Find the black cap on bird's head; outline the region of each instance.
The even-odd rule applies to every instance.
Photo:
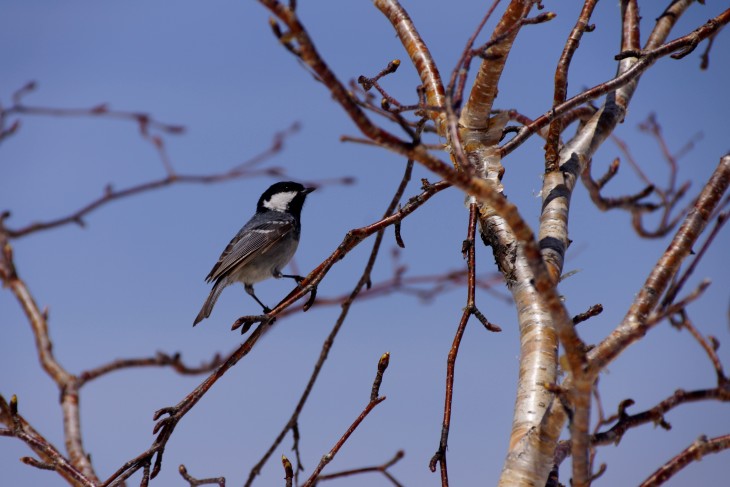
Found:
[[[257,205],[257,212],[272,211],[287,212],[298,218],[299,218],[306,196],[317,188],[311,187],[306,187],[299,183],[290,181],[276,183],[270,186],[261,196]]]

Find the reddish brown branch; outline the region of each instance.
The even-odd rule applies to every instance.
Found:
[[[190,487],[196,487],[202,485],[218,484],[221,487],[225,487],[226,483],[225,478],[223,477],[210,478],[200,479],[193,477],[188,473],[186,467],[181,464],[178,468],[180,475],[189,483]]]
[[[686,311],[682,310],[677,316],[671,318],[671,322],[676,328],[686,328],[704,350],[711,362],[715,371],[718,385],[721,390],[726,390],[730,396],[730,382],[724,372],[722,364],[717,353],[717,348],[719,348],[719,342],[712,336],[705,338],[694,325],[690,319]]]
[[[240,346],[209,376],[197,387],[175,406],[161,409],[155,413],[154,420],[158,421],[153,429],[153,433],[158,435],[151,447],[123,465],[104,482],[102,486],[117,485],[124,481],[141,468],[148,469],[152,467],[149,478],[153,478],[160,472],[165,447],[177,424],[185,415],[230,368],[249,353],[264,331],[265,324],[256,328],[244,343]],[[168,416],[161,419],[164,414]]]
[[[675,299],[690,277],[716,237],[728,219],[728,212],[723,212],[718,215],[714,226],[700,249],[696,254],[691,263],[678,279],[671,285],[662,301],[661,305],[662,309],[667,308]]]
[[[628,430],[644,424],[650,423],[659,425],[666,429],[670,429],[671,425],[665,420],[665,414],[671,410],[683,404],[711,400],[716,400],[725,402],[730,401],[730,390],[725,386],[719,386],[716,388],[689,391],[679,390],[650,409],[633,415],[628,415],[625,410],[635,403],[631,400],[622,401],[619,409],[618,420],[609,430],[593,434],[592,445],[618,444]]]
[[[714,400],[725,402],[730,402],[730,389],[726,378],[722,377],[718,382],[718,387],[710,389],[703,389],[690,391],[678,390],[652,408],[632,415],[627,413],[627,409],[635,404],[632,399],[626,399],[619,404],[617,414],[601,421],[602,425],[616,421],[608,430],[594,433],[591,438],[591,446],[617,445],[628,431],[646,424],[655,424],[666,430],[671,429],[671,425],[665,420],[665,415],[672,410],[684,404]],[[571,449],[571,440],[566,440],[559,443],[555,452],[555,465],[559,466],[569,454]]]
[[[681,200],[689,188],[689,181],[677,187],[677,178],[678,170],[677,157],[671,154],[654,115],[650,115],[646,121],[641,123],[642,130],[650,132],[660,147],[663,157],[669,168],[668,182],[666,186],[653,183],[641,168],[633,156],[626,143],[615,135],[610,136],[623,153],[627,161],[647,187],[635,196],[631,197],[602,199],[599,195],[595,196],[590,182],[586,183],[592,198],[602,210],[614,208],[621,208],[630,211],[632,215],[632,225],[639,236],[646,238],[657,238],[668,234],[676,225],[686,210],[677,212],[677,216],[672,216]],[[656,228],[652,230],[646,228],[644,224],[644,215],[660,211],[659,223]],[[639,201],[653,193],[659,198],[659,202],[647,202]]]
[[[706,455],[712,453],[716,453],[730,448],[730,434],[709,439],[704,435],[700,437],[688,447],[661,467],[639,485],[642,487],[655,487],[663,484],[682,469],[694,461],[699,461]]]
[[[294,448],[298,456],[298,431],[297,426],[299,417],[327,358],[330,350],[355,300],[371,280],[371,273],[378,256],[384,234],[384,227],[376,230],[377,234],[367,263],[357,283],[346,300],[342,304],[342,310],[328,336],[323,343],[320,354],[315,364],[314,369],[302,394],[291,416],[272,444],[259,461],[251,470],[245,486],[250,486],[270,457],[289,431],[293,433],[295,441]],[[403,177],[384,215],[392,216],[397,208],[412,174],[413,162],[408,160]],[[349,236],[354,232],[351,231],[333,255],[346,255],[337,253],[348,243]],[[416,202],[412,197],[406,207]],[[401,208],[394,214],[399,214],[406,208]],[[299,472],[301,465],[299,461],[296,472]],[[332,256],[324,262],[334,261]],[[424,191],[421,196],[426,196]],[[427,187],[432,189],[433,185]],[[444,185],[442,189],[449,186]]]
[[[329,452],[323,456],[319,463],[315,468],[311,475],[303,485],[303,487],[310,487],[317,482],[319,474],[327,464],[331,462],[347,440],[362,422],[376,406],[386,399],[384,395],[369,402],[364,409],[338,441],[335,444]]]
[[[523,0],[512,0],[492,33],[492,42],[484,53],[484,58],[476,75],[474,84],[460,117],[460,124],[470,131],[478,131],[487,129],[489,125],[489,116],[495,99],[497,95],[497,86],[514,41],[522,25],[521,21],[526,17],[534,2]],[[469,143],[465,139],[463,143]]]
[[[583,34],[588,31],[590,18],[598,0],[587,0],[584,4],[581,12],[566,42],[555,72],[554,81],[553,108],[564,102],[567,96],[568,80],[568,71],[574,54],[578,47]],[[558,159],[560,135],[563,129],[563,118],[556,118],[550,122],[547,137],[545,156],[545,173],[552,172],[558,170]]]
[[[366,238],[402,220],[431,198],[435,194],[450,186],[444,182],[425,185],[422,193],[412,198],[398,211],[370,225],[349,231],[343,241],[331,255],[301,281],[300,286],[283,299],[267,316],[273,317],[278,316],[281,311],[306,295],[319,284],[335,263],[339,262],[345,255]]]
[[[635,194],[618,197],[604,197],[600,191],[617,173],[620,166],[620,159],[615,159],[609,167],[608,171],[598,180],[593,180],[591,175],[592,161],[587,161],[586,168],[581,174],[581,178],[593,203],[602,211],[607,211],[613,209],[618,209],[652,211],[659,209],[659,205],[652,203],[646,203],[641,201],[653,193],[655,188],[652,184]]]
[[[5,215],[1,215],[0,223],[0,278],[5,286],[9,287],[22,307],[32,331],[35,341],[35,346],[40,364],[59,389],[63,420],[65,444],[71,464],[87,478],[97,481],[94,471],[89,458],[84,449],[81,433],[79,407],[79,394],[77,378],[66,370],[55,358],[48,328],[48,313],[40,309],[26,284],[17,274],[13,260],[13,255],[4,224]]]
[[[473,58],[475,54],[473,47],[477,37],[495,10],[500,0],[494,0],[468,41],[467,42],[459,60],[452,71],[451,76],[446,91],[450,101],[449,105],[454,112],[458,111],[462,102],[468,73]]]
[[[181,375],[196,375],[212,371],[222,363],[222,358],[217,353],[209,363],[204,363],[196,367],[189,366],[183,363],[179,353],[171,355],[162,352],[158,352],[154,357],[139,358],[119,359],[109,363],[81,373],[78,376],[78,388],[90,381],[96,379],[103,375],[116,371],[129,368],[142,367],[170,367]]]
[[[394,465],[404,457],[405,453],[401,450],[399,450],[392,459],[380,465],[375,466],[352,469],[319,476],[317,482],[328,480],[332,480],[367,473],[380,473],[384,476],[396,487],[403,487],[401,483],[396,480],[388,471],[389,468]]]
[[[693,246],[706,226],[710,217],[730,185],[730,154],[722,158],[718,166],[694,203],[693,207],[676,233],[667,250],[654,267],[620,326],[589,354],[591,371],[596,374],[621,353],[624,349],[647,333],[646,319],[659,303],[662,296],[677,273],[685,258],[690,255]]]
[[[409,120],[404,117],[403,113],[411,111],[418,116],[423,116],[430,112],[443,113],[443,108],[428,105],[422,89],[416,89],[419,96],[418,103],[409,105],[402,104],[390,95],[378,84],[373,84],[381,93],[384,97],[379,100],[370,92],[364,90],[362,84],[351,81],[349,85],[351,94],[356,104],[361,108],[376,114],[401,126],[406,133],[412,137],[414,133],[423,122]],[[371,145],[376,144],[372,140],[346,136],[341,136],[341,140]],[[423,126],[423,131],[435,134],[436,130],[432,125]],[[368,78],[361,76],[367,80]]]
[[[293,471],[293,467],[291,463],[288,458],[284,455],[282,455],[282,465],[285,471],[285,483],[286,487],[292,487],[292,484],[294,475]]]
[[[416,70],[425,89],[425,100],[427,105],[440,108],[444,107],[444,89],[439,72],[429,50],[419,34],[408,14],[397,0],[374,0],[375,5],[386,17],[394,27]],[[444,134],[442,114],[436,111],[431,111],[428,116],[436,123],[438,133]]]
[[[572,318],[573,324],[576,325],[598,315],[603,312],[603,307],[601,304],[597,304],[590,307],[586,312],[580,313]]]
[[[88,214],[101,207],[116,200],[180,183],[207,184],[222,182],[240,178],[266,175],[271,176],[278,176],[282,174],[282,170],[278,168],[259,169],[255,167],[282,150],[284,139],[298,130],[298,125],[295,124],[285,130],[276,134],[270,147],[243,163],[227,171],[218,174],[200,175],[186,175],[173,172],[162,178],[150,181],[119,190],[115,190],[110,184],[106,187],[102,196],[94,200],[85,206],[66,216],[43,222],[36,222],[18,229],[6,229],[9,238],[19,238],[35,232],[49,229],[72,223],[84,226],[84,219]]]
[[[14,93],[12,97],[13,104],[6,108],[0,110],[0,118],[3,122],[6,117],[13,115],[31,115],[65,117],[96,117],[105,119],[116,120],[132,121],[137,123],[140,133],[144,136],[150,136],[150,129],[154,129],[167,134],[182,134],[185,130],[184,126],[160,122],[147,113],[109,109],[109,104],[103,103],[90,108],[61,108],[34,106],[23,104],[23,98],[37,89],[38,85],[36,81],[31,81]]]
[[[6,425],[7,429],[0,429],[0,436],[16,437],[25,443],[40,457],[41,461],[24,456],[24,463],[39,468],[56,471],[68,482],[74,486],[93,487],[97,485],[95,477],[88,477],[74,464],[60,453],[58,449],[35,430],[18,412],[18,402],[16,396],[12,397],[10,403],[6,402],[5,398],[0,394],[0,422]]]
[[[553,120],[562,116],[573,109],[618,89],[636,80],[660,58],[691,47],[711,36],[730,21],[730,10],[727,10],[691,33],[657,47],[631,54],[639,56],[638,60],[631,67],[614,78],[588,89],[560,104],[536,119],[531,124],[524,127],[509,141],[501,147],[502,158],[506,156],[518,147],[528,138],[539,130],[546,126]]]
[[[441,436],[438,449],[429,462],[430,471],[435,472],[437,462],[440,467],[441,482],[443,487],[449,487],[446,455],[451,417],[456,360],[463,335],[469,318],[473,315],[477,317],[488,330],[496,332],[501,331],[499,327],[488,322],[486,318],[478,309],[475,302],[475,274],[476,270],[475,253],[475,240],[478,210],[477,203],[471,203],[467,231],[467,237],[463,244],[462,252],[467,260],[468,279],[467,284],[467,301],[449,352],[447,360],[447,366],[444,411]]]

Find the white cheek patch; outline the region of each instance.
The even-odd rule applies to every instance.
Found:
[[[294,198],[297,194],[297,192],[294,191],[290,192],[284,192],[275,194],[268,200],[264,201],[263,206],[271,210],[276,211],[283,212],[287,211],[289,205]]]

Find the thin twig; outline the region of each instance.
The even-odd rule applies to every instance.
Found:
[[[640,484],[640,487],[655,487],[663,484],[682,469],[694,461],[699,461],[706,455],[712,453],[717,453],[730,448],[730,434],[709,439],[704,435],[700,437],[688,447],[661,467]]]
[[[375,397],[372,397],[361,413],[355,420],[327,454],[323,456],[319,463],[302,487],[309,487],[315,484],[320,473],[325,466],[332,461],[342,447],[352,434],[373,409],[379,404],[387,398],[384,396],[378,396],[380,384],[382,380],[382,375],[389,363],[389,354],[385,353],[380,359],[378,363],[378,373],[372,386],[372,390]]]
[[[381,465],[345,470],[324,475],[320,475],[317,479],[317,482],[342,478],[360,474],[377,472],[382,474],[396,487],[403,487],[403,485],[394,478],[388,471],[388,469],[402,459],[405,455],[404,451],[400,450],[394,455],[394,457]]]
[[[220,487],[225,487],[226,482],[224,477],[220,477],[200,479],[195,478],[190,475],[187,471],[186,467],[181,464],[178,468],[180,475],[189,483],[190,487],[196,487],[201,485],[205,485],[216,484]]]
[[[573,56],[578,48],[583,34],[589,31],[589,24],[591,16],[598,0],[586,0],[583,5],[581,12],[566,42],[555,72],[554,79],[553,107],[565,102],[567,95],[568,73]],[[545,172],[549,173],[558,170],[558,159],[560,135],[563,129],[563,121],[560,117],[550,121],[547,137],[545,156]]]
[[[26,463],[35,467],[52,470],[57,472],[72,485],[86,487],[95,487],[97,482],[95,477],[89,477],[79,468],[60,453],[58,449],[32,427],[18,411],[18,399],[13,395],[9,404],[1,394],[0,397],[0,422],[6,425],[8,429],[0,429],[0,436],[16,437],[25,443],[40,457],[41,461],[27,457]]]
[[[438,69],[426,45],[421,38],[410,17],[397,0],[374,0],[375,5],[385,16],[390,22],[394,28],[415,67],[425,89],[425,100],[427,105],[440,108],[444,106],[444,89]],[[436,123],[439,133],[444,133],[440,127],[443,123],[442,114],[436,111],[431,111],[428,116]]]
[[[104,365],[83,372],[78,375],[78,387],[82,386],[86,383],[109,373],[123,369],[139,367],[164,367],[168,366],[172,368],[181,375],[196,375],[210,372],[222,363],[222,357],[217,353],[210,362],[202,364],[196,367],[189,366],[183,363],[180,354],[169,355],[165,353],[159,352],[153,357],[139,358],[119,359]]]
[[[109,185],[105,189],[103,195],[77,210],[66,216],[46,221],[36,222],[17,229],[6,228],[8,236],[16,239],[38,231],[46,230],[71,223],[84,226],[84,218],[90,213],[99,208],[116,200],[173,185],[182,183],[199,184],[211,184],[245,177],[264,176],[280,176],[283,171],[279,168],[269,168],[259,169],[254,166],[268,159],[282,150],[284,137],[288,136],[296,131],[295,124],[293,126],[275,135],[271,145],[263,151],[245,162],[230,170],[215,174],[197,175],[190,175],[174,173],[168,174],[164,177],[118,190]]]
[[[451,417],[456,361],[461,341],[469,318],[473,315],[477,317],[488,330],[497,332],[502,330],[497,326],[489,323],[476,306],[475,297],[475,274],[476,270],[475,253],[475,242],[478,208],[477,203],[471,203],[470,208],[466,239],[463,243],[462,251],[467,259],[468,280],[467,285],[467,301],[448,355],[447,364],[444,411],[441,435],[438,449],[429,462],[430,471],[435,472],[437,462],[440,467],[441,482],[443,487],[448,487],[449,483],[448,479],[447,462],[446,456]]]
[[[728,212],[723,212],[718,215],[713,227],[699,251],[695,254],[694,258],[688,267],[668,289],[661,303],[662,310],[667,308],[675,300],[677,295],[682,289],[713,242],[728,219]]]
[[[521,129],[516,136],[501,147],[502,157],[512,152],[534,133],[546,126],[553,120],[563,115],[572,109],[598,98],[632,82],[637,78],[660,58],[695,47],[701,41],[711,36],[730,21],[730,10],[726,10],[689,34],[652,49],[633,54],[640,56],[636,63],[630,68],[609,81],[604,82],[584,91],[553,108],[539,117],[531,124]]]
[[[684,309],[675,317],[671,319],[672,324],[678,328],[686,328],[704,350],[711,362],[715,371],[718,385],[721,388],[730,388],[730,382],[724,372],[723,367],[717,352],[719,345],[717,339],[711,336],[705,338],[694,325]]]
[[[650,312],[659,304],[662,295],[669,286],[685,258],[690,255],[692,246],[704,230],[710,216],[721,200],[723,195],[730,185],[730,154],[723,157],[695,202],[693,207],[676,233],[666,252],[662,256],[654,267],[619,327],[601,343],[589,353],[591,371],[596,375],[628,346],[646,334],[648,328],[645,321]]]
[[[228,370],[249,353],[258,340],[262,335],[266,325],[261,325],[255,329],[244,343],[240,346],[208,377],[182,400],[176,406],[163,408],[154,413],[153,419],[158,421],[153,429],[153,433],[158,435],[151,447],[123,465],[104,482],[102,486],[119,485],[140,468],[149,468],[154,459],[154,464],[150,474],[152,479],[160,472],[165,447],[177,424],[187,413]],[[165,414],[168,417],[162,418]]]
[[[384,234],[385,225],[378,225],[374,224],[364,228],[372,230],[370,234],[377,233],[368,261],[357,283],[346,300],[342,304],[342,310],[328,336],[323,343],[321,351],[308,382],[291,416],[266,452],[251,470],[245,485],[247,487],[251,485],[268,460],[290,430],[294,432],[298,422],[299,417],[323,366],[329,355],[329,351],[346,318],[353,303],[363,289],[370,281],[370,276],[379,252]],[[408,161],[405,171],[398,188],[384,214],[384,220],[399,214],[405,216],[404,210],[410,205],[421,201],[417,206],[425,202],[431,195],[426,196],[426,191],[432,190],[435,185],[429,185],[426,190],[416,200],[412,198],[406,206],[393,213],[397,208],[411,177],[413,166],[413,161]],[[309,276],[316,275],[319,269],[326,273],[329,268],[357,244],[360,240],[355,241],[353,235],[367,233],[368,230],[360,229],[360,232],[351,231],[335,252]],[[285,299],[277,307],[287,302],[293,302],[298,299],[296,290]],[[305,286],[311,277],[307,276],[300,286]],[[297,464],[296,474],[300,471],[301,463]],[[298,440],[294,446],[298,456]],[[304,291],[299,297],[304,296]],[[446,189],[447,185],[440,189]]]

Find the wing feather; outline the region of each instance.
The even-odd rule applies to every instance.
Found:
[[[220,279],[237,267],[243,265],[255,256],[265,253],[278,241],[294,229],[294,221],[287,221],[277,220],[275,221],[257,223],[251,222],[242,228],[227,246],[206,278],[206,282],[211,282]],[[245,234],[246,238],[240,238]]]

